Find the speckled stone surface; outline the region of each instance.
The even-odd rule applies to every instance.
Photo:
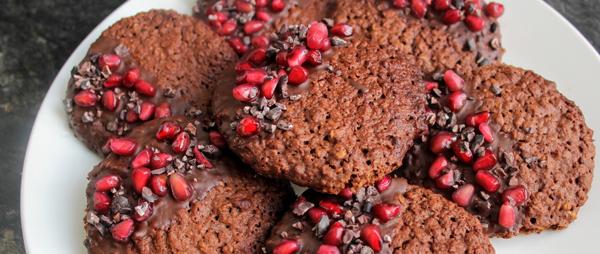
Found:
[[[121,0],[105,0],[101,1],[81,0],[25,0],[21,1],[9,0],[0,0],[0,38],[0,163],[0,171],[3,175],[0,179],[0,239],[0,253],[24,253],[20,219],[19,200],[22,165],[31,129],[39,107],[54,77],[75,48],[99,22],[125,1]],[[600,50],[600,8],[598,0],[545,0],[577,27],[596,49]]]

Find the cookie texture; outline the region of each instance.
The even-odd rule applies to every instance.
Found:
[[[90,182],[86,190],[88,200],[85,230],[87,234],[85,243],[89,253],[261,253],[270,229],[278,220],[291,199],[295,196],[289,182],[263,178],[256,174],[226,149],[217,149],[210,141],[209,134],[198,121],[182,116],[174,116],[148,122],[132,131],[127,137],[138,142],[137,156],[125,157],[112,153],[89,173]],[[199,149],[202,156],[187,151],[183,154],[177,153],[171,148],[176,141],[165,140],[161,141],[154,137],[166,122],[179,124],[187,134],[191,136],[190,149]],[[150,149],[153,162],[144,166],[152,170],[152,178],[141,193],[136,191],[135,183],[140,181],[132,169],[135,159]],[[100,190],[104,178],[115,174],[120,179],[120,186],[107,191]],[[154,177],[162,177],[168,178],[167,193],[161,195],[154,186]],[[110,207],[103,211],[97,204],[96,194],[100,192],[106,194],[111,201]],[[185,200],[181,200],[181,181],[173,181],[174,176],[187,183],[191,189],[191,196]],[[173,155],[173,159],[163,168],[156,168],[154,160],[165,154]],[[130,233],[123,239],[123,230],[117,230],[118,226],[129,219],[133,219],[133,226]],[[149,217],[140,219],[140,211],[149,212]]]
[[[65,105],[71,127],[77,136],[88,148],[102,156],[110,152],[104,147],[111,136],[121,137],[146,120],[166,115],[180,115],[201,116],[211,104],[210,94],[214,91],[214,80],[228,64],[236,60],[237,56],[225,41],[217,36],[204,23],[185,15],[181,15],[173,11],[154,10],[121,20],[102,33],[101,37],[92,45],[86,58],[73,70],[66,96]],[[141,92],[137,87],[125,86],[124,81],[113,82],[110,88],[105,84],[113,74],[122,77],[132,68],[140,69],[139,79],[153,85],[155,95]],[[98,64],[102,54],[113,54],[121,59],[120,64],[114,69],[103,69]],[[97,102],[92,105],[80,106],[74,97],[83,91],[91,91]],[[143,102],[151,103],[155,107],[169,112],[162,114],[155,113],[153,108],[148,118],[139,116],[146,109],[141,106]],[[114,106],[107,107],[102,98],[109,91],[115,94]],[[112,97],[107,101],[113,101]]]

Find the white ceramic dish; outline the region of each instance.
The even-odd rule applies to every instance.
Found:
[[[116,10],[93,30],[69,58],[55,79],[39,111],[30,139],[24,165],[21,192],[21,217],[25,246],[28,253],[85,253],[83,222],[85,202],[86,174],[101,160],[74,137],[68,126],[61,102],[65,93],[70,71],[84,56],[89,46],[109,26],[122,18],[155,8],[172,9],[182,13],[190,13],[195,0],[130,0]],[[540,0],[497,0],[505,5],[506,13],[500,20],[503,37],[503,46],[507,51],[504,57],[506,63],[533,70],[546,78],[557,82],[560,91],[579,105],[587,118],[587,123],[593,130],[600,131],[600,116],[594,113],[600,88],[597,84],[596,72],[600,71],[600,57],[594,49],[578,31],[553,9]],[[593,212],[600,210],[600,190],[596,185],[589,194],[590,198],[580,211],[578,218],[568,229],[560,231],[546,231],[541,234],[515,237],[509,240],[493,239],[492,242],[498,253],[584,253],[597,252],[596,242],[599,238],[597,231],[600,227],[600,217]]]

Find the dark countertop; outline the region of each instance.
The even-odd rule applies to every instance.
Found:
[[[0,239],[0,253],[24,253],[22,234],[21,230],[19,202],[21,174],[24,156],[31,129],[39,107],[53,79],[72,52],[94,27],[125,0],[104,0],[100,1],[82,0],[29,0],[22,1],[0,0],[0,40],[0,171],[3,175],[0,179]],[[596,0],[545,0],[577,27],[596,49],[600,48],[600,2]]]

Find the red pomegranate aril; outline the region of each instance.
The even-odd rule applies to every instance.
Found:
[[[103,107],[109,111],[113,112],[117,109],[119,102],[119,101],[116,94],[113,90],[106,90],[102,96],[102,101]]]
[[[476,172],[475,179],[476,183],[482,187],[486,192],[491,193],[497,192],[500,186],[499,180],[493,175],[489,172],[484,170],[481,170]]]
[[[444,169],[448,167],[448,161],[445,156],[440,154],[434,160],[429,168],[428,174],[431,179],[436,179],[438,176],[442,171]]]
[[[254,65],[251,63],[247,61],[239,61],[241,62],[237,62],[234,68],[234,69],[237,74],[241,74],[244,73],[250,69],[254,68]]]
[[[117,154],[124,157],[128,157],[133,155],[135,153],[138,146],[137,142],[135,140],[127,138],[117,138],[112,141],[110,146],[112,151]]]
[[[334,202],[327,200],[321,200],[319,203],[319,207],[323,209],[333,218],[339,218],[344,212],[344,207]]]
[[[410,4],[409,0],[392,0],[392,3],[393,7],[398,8],[405,8],[409,6]]]
[[[331,32],[334,36],[335,35],[343,37],[349,37],[353,35],[354,34],[353,27],[345,23],[338,23],[331,28]]]
[[[256,19],[265,22],[267,22],[271,20],[271,15],[264,11],[257,11],[255,15]]]
[[[133,123],[139,120],[139,115],[133,110],[129,110],[126,115],[126,116],[125,120],[130,123]]]
[[[117,73],[113,73],[104,83],[104,87],[109,88],[113,88],[121,86],[123,83],[123,76]]]
[[[316,50],[312,49],[310,50],[309,51],[309,57],[307,62],[313,66],[317,66],[322,64],[322,55],[320,51],[321,50]]]
[[[286,76],[288,75],[286,71],[284,69],[280,69],[277,73],[278,77],[281,77],[285,75]]]
[[[134,231],[134,221],[131,219],[126,219],[114,225],[110,228],[110,231],[113,237],[116,241],[122,242],[126,242]]]
[[[494,168],[494,167],[497,163],[497,158],[493,151],[489,150],[491,149],[486,149],[483,156],[479,157],[475,161],[473,165],[473,170],[476,172],[480,170],[490,170]]]
[[[210,20],[212,21],[208,21],[208,25],[215,33],[220,34],[222,33],[222,23],[219,22],[215,20]]]
[[[260,8],[267,7],[268,5],[268,0],[255,0],[255,6],[256,8]]]
[[[308,70],[301,66],[295,66],[294,68],[293,66],[288,76],[288,82],[289,84],[298,86],[305,82],[308,78],[309,75]]]
[[[478,113],[469,115],[466,118],[466,125],[472,127],[476,127],[482,123],[487,123],[491,116],[490,112],[486,111],[483,111]]]
[[[473,185],[471,184],[466,184],[457,188],[457,189],[452,195],[452,200],[459,205],[459,206],[464,207],[468,206],[470,204],[474,194],[475,189]]]
[[[428,91],[430,91],[439,87],[439,84],[436,82],[430,82],[426,81],[426,85],[425,89]]]
[[[325,245],[321,245],[317,251],[316,254],[340,254],[338,247],[332,245],[328,245],[324,244]]]
[[[213,168],[213,166],[207,159],[202,152],[199,151],[197,146],[195,146],[193,150],[193,152],[197,162],[197,164],[201,164],[205,165],[206,168]]]
[[[239,56],[241,56],[247,53],[249,49],[249,47],[243,43],[242,39],[236,36],[232,36],[227,40],[229,44]]]
[[[245,72],[237,76],[236,77],[235,84],[238,85],[246,84],[247,83],[246,78],[246,74]]]
[[[326,25],[320,22],[314,24],[308,29],[307,36],[306,41],[307,39],[307,46],[311,49],[321,49],[323,45],[323,41],[328,38],[328,30]],[[292,65],[290,64],[290,66],[294,66]]]
[[[473,153],[470,149],[469,144],[470,143],[459,140],[452,144],[452,147],[453,151],[458,158],[463,162],[468,164],[472,164],[473,162]],[[463,151],[461,151],[461,143],[463,146]]]
[[[284,0],[272,0],[271,5],[271,9],[274,13],[278,13],[284,10],[285,4]]]
[[[109,191],[114,188],[119,188],[121,184],[121,178],[116,175],[112,174],[99,179],[94,185],[96,190],[100,192],[105,192]]]
[[[301,66],[302,64],[308,60],[309,56],[309,51],[304,46],[300,45],[294,47],[287,57],[287,63],[289,67]]]
[[[449,90],[452,92],[462,91],[464,89],[465,83],[464,79],[457,74],[457,73],[452,70],[447,70],[444,75],[444,80]]]
[[[338,194],[338,196],[344,199],[348,199],[346,200],[352,199],[353,194],[351,190],[349,189],[351,188],[345,188],[341,190]]]
[[[470,30],[474,32],[478,32],[484,29],[485,25],[485,21],[483,18],[476,16],[472,15],[468,15],[465,20],[465,22],[470,29]]]
[[[182,127],[177,123],[172,121],[166,121],[162,123],[157,132],[156,137],[159,140],[172,140],[182,131]]]
[[[454,112],[458,112],[465,106],[467,101],[467,94],[461,91],[457,91],[450,94],[447,98],[447,103],[450,110]]]
[[[132,168],[147,167],[150,165],[151,159],[153,155],[153,153],[152,149],[148,148],[143,150],[136,155],[132,161],[131,166],[132,164]]]
[[[501,4],[497,4],[499,3],[491,2],[493,3],[489,3],[486,7],[486,11],[489,16],[496,18],[498,18],[503,15],[504,11],[504,6]]]
[[[154,85],[142,80],[138,80],[135,84],[135,88],[134,86],[136,92],[142,95],[150,97],[154,97],[156,95],[157,91],[157,87]]]
[[[172,194],[175,199],[176,200],[181,202],[189,200],[192,197],[193,193],[193,189],[186,180],[183,176],[178,173],[174,173],[169,176],[169,183],[171,191]]]
[[[265,47],[261,48],[259,48],[252,51],[248,56],[247,61],[251,62],[252,63],[256,66],[261,66],[269,60],[267,56],[266,55],[267,48]]]
[[[270,44],[269,38],[263,35],[259,36],[256,36],[252,38],[252,46],[254,46],[256,48],[264,47],[268,47]]]
[[[454,180],[454,170],[450,170],[445,173],[443,173],[440,175],[435,179],[436,185],[439,189],[446,190],[452,189],[455,183]]]
[[[151,177],[150,183],[150,187],[153,193],[157,195],[158,196],[162,197],[166,195],[168,191],[167,184],[167,175],[163,174],[164,175],[155,175]]]
[[[375,186],[378,190],[380,193],[388,189],[391,185],[392,181],[392,177],[389,175],[385,175],[383,178],[375,182]]]
[[[327,38],[323,40],[323,45],[320,49],[321,52],[325,52],[329,50],[331,47],[331,43],[329,38]]]
[[[369,225],[364,226],[360,233],[360,239],[367,245],[373,249],[373,251],[378,252],[382,250],[382,245],[383,247],[381,232],[379,226],[371,224],[367,224]]]
[[[456,136],[452,133],[444,131],[441,131],[431,137],[429,144],[430,151],[431,151],[435,154],[440,154],[446,152],[450,147],[452,143],[456,140]]]
[[[115,138],[117,138],[117,136],[115,135],[110,135],[105,143],[102,148],[102,151],[107,154],[111,152],[110,145]]]
[[[284,239],[278,244],[273,248],[273,254],[296,254],[300,248],[298,241],[291,239]],[[273,2],[277,1],[279,0],[273,0]]]
[[[462,16],[462,11],[461,11],[457,9],[451,9],[446,11],[443,18],[442,17],[442,22],[447,25],[450,25],[456,23],[461,20]]]
[[[219,34],[223,36],[225,36],[233,34],[237,29],[238,28],[237,23],[234,19],[233,21],[222,24],[220,31],[219,29]]]
[[[92,107],[96,105],[97,101],[97,95],[90,91],[92,90],[87,89],[80,92],[76,95],[74,97],[74,102],[78,105],[82,107]]]
[[[514,208],[509,202],[506,202],[501,206],[498,219],[498,223],[502,226],[506,228],[510,228],[514,225],[516,217],[516,214]]]
[[[479,126],[478,128],[484,137],[485,141],[490,143],[494,141],[495,139],[494,135],[491,128],[486,122],[479,124]]]
[[[249,115],[249,116],[244,117],[239,123],[236,130],[238,134],[239,135],[244,138],[246,138],[258,135],[261,131],[261,129],[260,122],[254,117]]]
[[[253,84],[245,84],[237,86],[233,90],[233,95],[236,100],[243,102],[247,102],[251,101],[256,98],[260,94],[260,90],[258,86]]]
[[[301,195],[302,196],[298,196],[294,203],[291,205],[290,206],[290,210],[293,210],[297,208],[302,204],[308,201],[306,199],[305,197]]]
[[[433,8],[437,11],[444,11],[450,8],[451,4],[451,0],[434,0],[433,3]]]
[[[118,69],[121,63],[121,57],[115,54],[103,54],[99,56],[98,61],[99,66],[102,71],[106,65],[113,72]]]
[[[185,153],[185,152],[190,144],[190,136],[186,131],[179,133],[174,140],[172,144],[173,153],[174,152],[180,154]]]
[[[220,149],[224,149],[227,148],[227,144],[224,138],[220,132],[216,131],[211,131],[209,134],[209,139],[212,145],[213,145]]]
[[[134,212],[134,216],[135,221],[140,222],[147,220],[153,213],[153,209],[152,204],[145,200],[140,198],[138,201],[137,205],[140,206],[147,204],[147,207],[145,213],[142,215],[140,215],[136,210],[132,211]]]
[[[134,86],[135,84],[139,79],[141,75],[139,68],[132,68],[128,70],[123,74],[123,85],[126,87],[130,88]]]
[[[522,204],[528,200],[529,198],[527,189],[522,185],[516,185],[505,190],[502,194],[502,201],[504,202],[508,202],[516,206],[518,206]]]
[[[138,116],[139,119],[143,121],[146,121],[151,119],[154,115],[156,107],[154,103],[147,101],[143,102],[142,102],[140,106],[140,112]],[[132,110],[128,111],[134,113],[134,111]]]
[[[151,158],[150,167],[153,169],[158,169],[163,168],[172,163],[173,161],[173,156],[169,154],[165,153],[155,153]]]
[[[244,26],[244,32],[249,35],[256,33],[260,31],[264,28],[264,24],[262,21],[258,21],[252,20],[253,21],[248,21]]]
[[[143,193],[142,192],[142,188],[146,186],[148,183],[151,177],[151,170],[147,168],[143,167],[138,167],[140,168],[135,168],[132,172],[132,182],[134,190],[139,194]]]
[[[482,4],[481,0],[470,0],[465,2],[465,6],[471,5],[472,4],[476,5],[476,9],[482,10],[481,9],[483,8],[483,4]]]
[[[319,207],[315,207],[308,210],[308,214],[310,218],[313,223],[317,223],[320,221],[322,216],[325,216],[329,217],[329,216],[325,210]]]
[[[387,204],[378,204],[374,206],[373,205],[372,211],[373,215],[380,221],[384,223],[386,223],[399,215],[401,211],[401,207],[399,205]]]
[[[255,69],[251,69],[246,72],[246,82],[255,85],[260,85],[264,83],[266,76],[267,78],[267,73],[265,69],[259,68],[253,68]]]
[[[420,19],[424,18],[427,11],[427,5],[425,1],[421,0],[412,0],[411,6],[410,7],[410,11],[413,16],[419,19]]]
[[[254,6],[250,3],[242,0],[236,0],[235,3],[236,11],[239,12],[244,13],[248,13],[254,10]]]
[[[288,67],[287,58],[289,51],[287,50],[282,50],[276,54],[276,64],[280,66],[285,68]]]
[[[342,247],[341,246],[343,245],[342,238],[344,231],[344,227],[340,224],[342,223],[335,221],[332,225],[323,238],[323,243],[327,245],[338,246]]]
[[[111,202],[111,198],[106,194],[101,192],[95,192],[93,195],[94,208],[98,214],[105,214],[108,210],[110,206]]]
[[[162,103],[157,107],[155,109],[154,114],[154,118],[157,119],[167,117],[172,115],[172,112],[169,104],[165,102],[163,103]]]
[[[218,22],[221,23],[225,22],[228,18],[228,15],[222,12],[217,12],[219,11],[215,12],[214,12],[210,15],[209,16],[209,20],[213,20]]]
[[[275,90],[278,84],[279,79],[273,79],[266,81],[260,88],[262,97],[263,96],[268,100],[272,99],[273,96],[275,92]]]

